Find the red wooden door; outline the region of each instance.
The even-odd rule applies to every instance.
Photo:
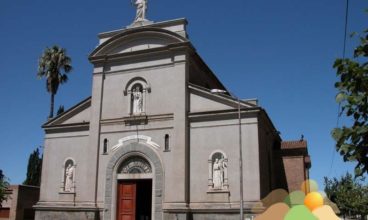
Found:
[[[118,202],[117,219],[120,220],[135,220],[136,214],[136,185],[137,187],[136,183],[128,182],[120,182],[118,188]]]

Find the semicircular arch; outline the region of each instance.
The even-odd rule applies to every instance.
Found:
[[[114,205],[116,201],[117,176],[118,170],[123,164],[125,160],[130,158],[133,156],[141,157],[147,160],[152,167],[153,179],[153,185],[154,187],[152,191],[155,192],[153,202],[156,208],[155,215],[155,219],[162,219],[162,200],[161,196],[163,195],[163,180],[164,172],[161,159],[155,151],[148,146],[142,143],[135,142],[127,145],[123,147],[118,149],[112,156],[110,160],[107,165],[106,173],[105,186],[105,216],[108,219],[112,219],[116,210],[115,210]]]
[[[106,41],[100,45],[91,53],[91,57],[112,54],[126,53],[129,52],[166,46],[170,44],[184,42],[188,40],[178,34],[164,29],[156,28],[142,28],[144,29],[128,30],[116,35]]]
[[[212,160],[214,155],[219,153],[222,154],[225,159],[227,159],[227,156],[225,152],[219,149],[216,150],[211,152],[210,156],[209,156],[208,160]]]

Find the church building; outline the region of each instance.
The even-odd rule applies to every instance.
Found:
[[[244,213],[244,219],[249,219],[263,211],[260,201],[274,189],[281,188],[292,191],[298,189],[301,183],[308,178],[310,165],[306,140],[283,142],[267,113],[255,100],[241,100],[232,96],[202,59],[188,38],[186,19],[179,19],[154,23],[146,19],[146,0],[136,0],[137,16],[132,24],[124,29],[99,34],[99,44],[90,55],[89,59],[94,68],[92,73],[93,83],[91,96],[72,107],[62,114],[46,122],[43,126],[45,133],[44,153],[40,199],[35,207],[37,220],[61,219],[96,220],[180,220],[239,219],[241,207]]]

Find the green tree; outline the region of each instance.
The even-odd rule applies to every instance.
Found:
[[[330,179],[326,177],[324,179],[325,189],[324,189],[329,199],[336,204],[339,209],[341,214],[345,217],[347,216],[360,215],[362,220],[368,213],[368,186],[364,184],[363,179],[355,179],[351,174],[347,173],[339,179],[336,178]]]
[[[71,58],[66,55],[66,50],[58,46],[54,46],[50,48],[47,47],[39,59],[38,70],[37,74],[39,78],[46,78],[46,86],[47,90],[51,95],[50,111],[49,118],[53,118],[54,110],[54,97],[58,91],[59,85],[67,82],[68,78],[67,73],[71,72],[72,68],[71,63]]]
[[[7,177],[4,175],[2,170],[0,168],[0,208],[1,206],[2,201],[6,200],[8,196],[6,193],[7,188],[8,190],[9,184]]]
[[[35,186],[40,186],[41,175],[42,167],[42,155],[41,157],[38,147],[37,149],[33,151],[34,152],[30,154],[28,162],[27,170],[27,174],[26,179],[22,184]]]
[[[334,67],[337,71],[337,75],[340,79],[334,86],[339,90],[335,100],[342,105],[342,109],[341,114],[345,113],[348,118],[353,120],[351,125],[333,129],[332,135],[336,141],[336,149],[343,157],[345,161],[351,161],[356,162],[355,173],[356,176],[360,176],[368,172],[368,58],[368,29],[359,36],[360,43],[354,51],[354,59],[337,59],[334,64]]]

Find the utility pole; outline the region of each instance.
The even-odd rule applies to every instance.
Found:
[[[241,103],[240,99],[236,96],[230,93],[233,98],[234,96],[237,100],[238,110],[238,117],[239,145],[239,175],[240,195],[240,203],[239,201],[240,209],[240,220],[244,220],[243,200],[243,167],[242,162],[243,164],[242,153],[242,138],[241,119]],[[213,89],[212,88],[211,93],[216,94],[224,94],[228,93],[227,91],[219,89]]]

